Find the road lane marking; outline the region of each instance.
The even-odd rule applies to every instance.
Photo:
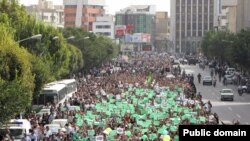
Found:
[[[227,108],[231,111],[232,111],[232,108],[230,107]]]
[[[240,118],[242,117],[238,114],[235,115],[239,118]]]
[[[223,105],[225,105],[225,102],[222,102]]]
[[[247,123],[246,121],[246,125],[249,125],[248,121]]]

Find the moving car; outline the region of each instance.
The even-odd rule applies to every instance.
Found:
[[[236,72],[235,68],[226,68],[228,69],[224,72],[227,74],[234,74]]]
[[[229,84],[233,84],[235,77],[235,75],[233,74],[228,74],[224,76],[226,79],[226,83]]]
[[[212,85],[212,77],[210,76],[205,76],[202,81],[203,83],[203,85],[209,84],[207,85]]]
[[[221,101],[228,99],[232,100],[233,102],[234,98],[234,94],[232,89],[222,89],[220,92],[221,97]]]

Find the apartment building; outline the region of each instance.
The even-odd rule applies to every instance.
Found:
[[[93,22],[97,21],[96,20],[96,17],[103,16],[105,12],[104,8],[105,2],[105,0],[64,0],[63,3],[64,3],[65,23],[65,27],[80,27],[86,31],[92,31]]]
[[[35,16],[36,19],[44,22],[49,25],[60,28],[63,28],[64,26],[64,16],[63,5],[54,5],[52,1],[43,0],[39,0],[37,5],[26,6],[26,9],[29,14]]]
[[[96,22],[93,22],[93,33],[98,34],[96,35],[101,35],[106,36],[112,39],[115,39],[114,32],[114,17],[110,15],[106,15],[101,17],[96,17]]]

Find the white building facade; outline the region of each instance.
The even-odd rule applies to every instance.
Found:
[[[93,28],[92,26],[93,32],[94,33],[99,35],[103,35],[108,37],[112,39],[115,39],[114,30],[114,23],[113,16],[101,16],[103,17],[98,17],[96,18],[96,22],[93,22]]]
[[[28,6],[26,8],[29,14],[35,16],[37,20],[40,20],[44,22],[49,25],[60,28],[63,28],[64,26],[64,10],[62,5],[53,5],[52,1],[40,0],[39,0],[38,5],[34,5]]]
[[[170,27],[171,25],[170,32],[171,36],[170,36],[175,52],[180,53],[190,54],[197,53],[197,49],[201,44],[201,40],[206,31],[213,30],[215,26],[218,26],[218,20],[220,4],[217,0],[171,0],[171,22]]]

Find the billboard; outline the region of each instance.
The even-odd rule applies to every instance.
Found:
[[[134,33],[133,35],[132,42],[137,43],[147,43],[151,42],[151,35],[147,33]]]
[[[123,37],[125,34],[126,30],[126,26],[124,25],[116,25],[115,28],[115,35],[118,37]]]
[[[133,35],[128,33],[126,33],[125,36],[125,43],[132,42],[133,40]]]
[[[132,42],[139,43],[143,42],[142,41],[142,33],[134,33],[132,38]]]
[[[121,47],[121,51],[129,51],[133,52],[134,51],[134,47],[133,44],[122,44]]]
[[[142,42],[146,42],[147,43],[151,42],[151,35],[147,33],[143,33],[142,36]]]
[[[142,51],[152,51],[152,46],[150,45],[145,45],[142,47]]]

